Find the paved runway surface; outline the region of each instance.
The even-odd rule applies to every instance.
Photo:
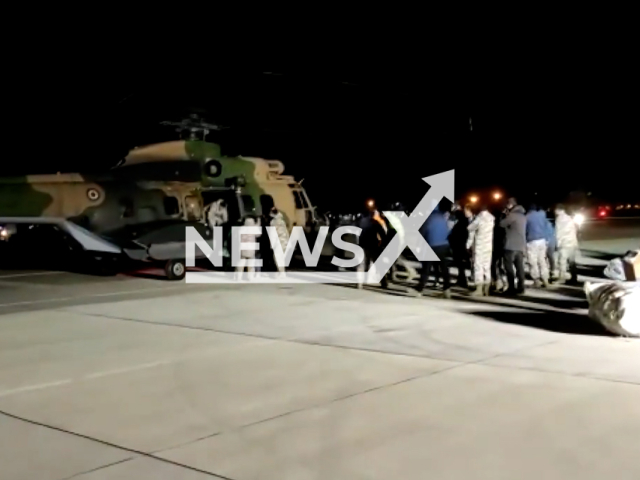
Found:
[[[0,271],[0,477],[4,480],[206,479],[210,478],[295,480],[318,479],[567,479],[639,479],[638,442],[640,435],[640,341],[612,338],[587,319],[585,298],[579,288],[557,287],[553,292],[533,292],[519,300],[491,299],[474,301],[459,294],[452,300],[408,297],[401,288],[392,292],[323,285],[193,285],[126,276],[96,277],[66,272]],[[585,252],[620,253],[640,242],[640,236],[609,238],[611,227],[598,234],[594,229],[583,245]],[[583,258],[601,267],[604,258],[587,254]]]

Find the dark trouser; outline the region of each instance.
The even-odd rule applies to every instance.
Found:
[[[524,261],[524,252],[509,250],[505,250],[505,264],[509,287],[509,291],[524,291],[525,280]],[[516,290],[515,279],[517,275],[518,283]]]
[[[504,261],[505,253],[503,249],[499,249],[494,246],[493,255],[492,254],[491,273],[492,281],[495,282],[502,279],[503,280],[506,273]]]
[[[435,272],[439,272],[443,279],[443,284],[444,290],[449,290],[451,286],[448,257],[451,253],[448,245],[431,247],[440,260],[441,261],[426,261],[422,262],[421,276],[417,291],[422,291],[427,283],[430,270],[433,268]]]
[[[262,266],[259,271],[264,272],[274,272],[277,270],[273,250],[269,247],[261,245],[259,252],[259,256],[262,261]]]
[[[466,249],[462,248],[456,248],[452,249],[454,264],[458,270],[458,274],[457,283],[461,286],[467,286],[466,268],[467,260],[468,255]]]
[[[375,262],[376,262],[381,252],[378,247],[367,247],[363,246],[364,258],[362,263],[357,267],[358,277],[358,283],[362,284],[366,281],[367,277],[367,273]],[[386,275],[381,281],[382,286],[386,288],[388,284],[388,275]]]

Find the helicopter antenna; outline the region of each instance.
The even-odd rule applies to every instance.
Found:
[[[191,140],[206,140],[206,136],[213,130],[218,131],[226,128],[216,124],[205,122],[198,114],[192,114],[188,117],[178,122],[166,121],[159,122],[163,125],[178,127],[175,130],[180,134],[182,139]]]

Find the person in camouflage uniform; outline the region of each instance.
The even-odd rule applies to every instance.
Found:
[[[559,282],[565,282],[568,278],[568,266],[571,270],[571,278],[573,282],[577,281],[576,262],[576,258],[579,246],[577,230],[575,222],[567,213],[563,205],[558,205],[555,210],[556,214],[556,244],[558,255]]]
[[[468,227],[469,235],[467,242],[467,248],[472,250],[474,278],[476,289],[472,294],[474,296],[489,295],[491,283],[491,265],[493,249],[493,239],[495,222],[495,218],[488,210],[486,205],[481,205],[478,213]]]
[[[274,206],[271,211],[271,219],[270,226],[275,227],[276,231],[278,235],[278,239],[282,249],[283,253],[286,253],[286,249],[289,241],[289,234],[286,222],[282,213],[278,211],[276,207]],[[280,277],[284,277],[285,273],[285,265],[277,265],[278,271]]]
[[[547,221],[545,212],[541,210],[534,204],[532,204],[526,216],[526,224],[527,258],[530,268],[530,273],[536,287],[544,286],[549,287],[549,266],[547,262],[547,243],[546,239],[547,233]]]

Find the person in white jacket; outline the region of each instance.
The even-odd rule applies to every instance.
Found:
[[[561,283],[566,282],[570,277],[568,270],[572,272],[571,276],[573,281],[577,281],[576,264],[576,259],[579,247],[577,228],[576,224],[572,217],[567,213],[564,205],[558,205],[555,210],[556,216],[555,228],[556,234],[556,246],[558,253],[558,259],[559,281]]]
[[[470,294],[474,296],[488,296],[492,280],[491,269],[491,265],[493,250],[493,238],[495,222],[495,218],[488,210],[486,204],[479,207],[479,212],[471,222],[468,227],[469,235],[467,242],[467,249],[472,250],[473,266],[474,278],[476,289]]]
[[[240,261],[236,267],[235,278],[236,281],[240,281],[245,268],[247,269],[247,276],[249,281],[252,281],[255,277],[255,268],[247,263],[255,258],[255,250],[245,250],[243,249],[240,254]],[[242,234],[240,237],[240,243],[256,243],[258,235],[252,234]],[[247,217],[243,225],[248,227],[257,225],[257,222],[251,217]]]

